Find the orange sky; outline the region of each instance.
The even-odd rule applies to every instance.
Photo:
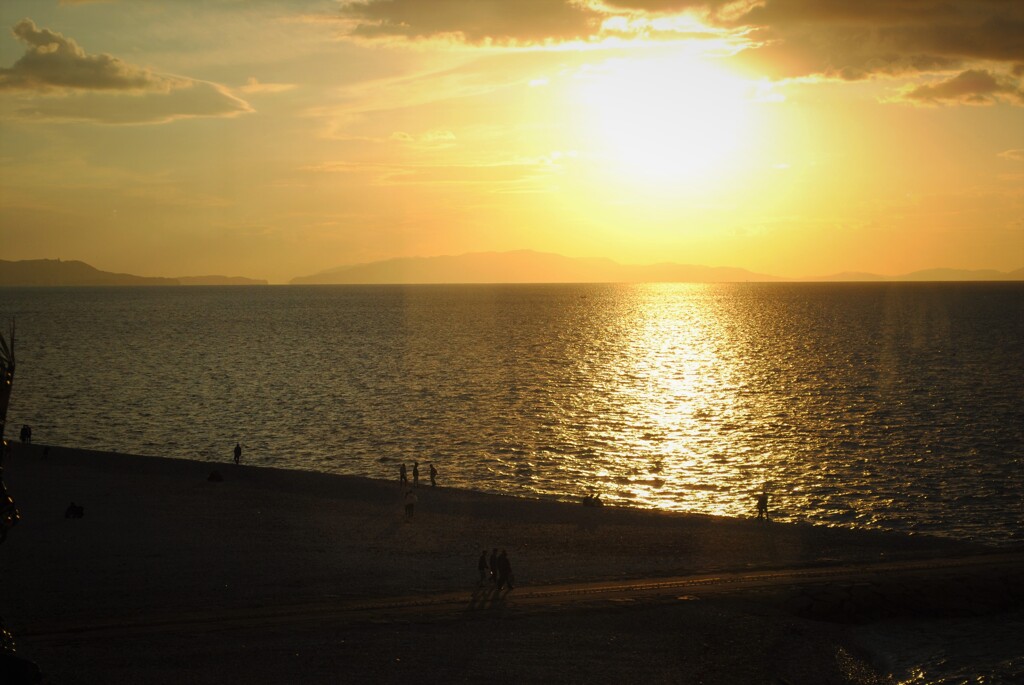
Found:
[[[279,282],[341,265],[389,258],[525,248],[635,263],[668,261],[740,267],[792,278],[858,270],[892,275],[930,267],[1015,269],[1024,263],[1024,4],[1004,1],[778,0],[719,2],[680,0],[449,0],[133,2],[6,0],[0,9],[0,184],[0,259],[79,258],[101,269],[147,275],[244,275]]]

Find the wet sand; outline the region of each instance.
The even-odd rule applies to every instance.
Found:
[[[516,603],[516,595],[549,585],[680,576],[949,556],[979,551],[967,544],[922,537],[635,510],[518,498],[445,488],[420,484],[415,515],[407,520],[397,481],[84,451],[37,445],[28,453],[17,448],[5,468],[7,486],[24,517],[0,549],[0,614],[18,642],[19,653],[35,660],[53,683],[483,682],[882,683],[840,623],[808,619],[777,603],[744,596],[652,602]],[[508,550],[518,589],[484,605],[473,604],[479,552],[493,547]],[[297,609],[442,595],[465,592],[466,608],[457,612],[365,611],[357,615]],[[63,517],[70,501],[85,507],[81,520]],[[276,612],[272,621],[251,618]],[[213,470],[224,480],[207,480]]]

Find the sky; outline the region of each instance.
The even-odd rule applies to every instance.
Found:
[[[855,270],[892,275],[933,267],[1010,270],[1024,266],[1024,3],[1012,0],[366,0],[4,0],[0,5],[0,259],[79,259],[103,270],[150,276],[240,275],[278,282],[336,267],[393,258],[527,249],[638,264],[665,262],[739,267],[793,279]]]

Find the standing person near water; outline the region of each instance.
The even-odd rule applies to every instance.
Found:
[[[242,448],[240,442],[236,442],[236,445],[233,452],[234,456],[234,462],[236,466],[239,465],[242,452]]]
[[[400,466],[399,470],[400,480],[400,485],[404,487],[408,484],[407,468],[404,462]]]
[[[419,474],[418,461],[414,461],[412,472],[413,476],[413,487],[418,487]]]
[[[757,519],[760,520],[770,521],[768,510],[768,485],[766,482],[757,498]]]
[[[436,477],[438,473],[437,469],[435,467],[432,462],[429,465],[429,475],[431,486],[434,487],[436,486]]]

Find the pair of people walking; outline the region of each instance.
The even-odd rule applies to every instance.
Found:
[[[407,465],[403,462],[399,468],[400,485],[406,488],[409,484]],[[418,487],[419,475],[419,467],[418,462],[413,461],[412,473],[413,481],[412,483],[413,487]]]
[[[757,506],[757,520],[770,521],[768,509],[768,502],[769,498],[768,489],[768,484],[766,483],[757,497],[756,508]]]
[[[478,568],[480,579],[479,584],[482,586],[488,582],[492,582],[498,591],[507,586],[509,590],[513,589],[513,577],[511,565],[505,550],[501,550],[500,555],[497,548],[493,548],[489,558],[486,550],[482,550],[478,562]]]

